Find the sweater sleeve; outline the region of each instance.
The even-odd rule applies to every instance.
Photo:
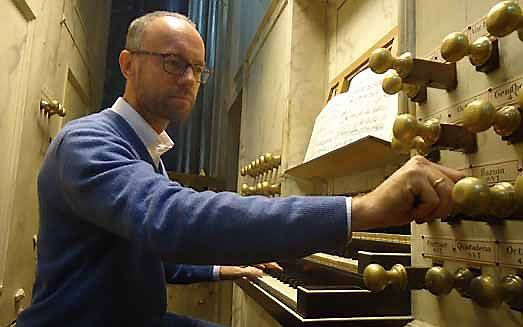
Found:
[[[348,240],[346,197],[322,196],[311,197],[299,196],[272,198],[260,196],[243,197],[231,192],[198,192],[184,187],[155,172],[150,164],[136,157],[129,144],[118,136],[107,131],[86,126],[77,126],[65,134],[54,152],[59,185],[49,187],[60,187],[68,206],[77,216],[119,236],[138,243],[161,256],[164,260],[187,264],[245,264],[306,256],[315,252],[341,248]]]
[[[192,283],[214,281],[215,279],[213,273],[214,266],[204,265],[192,265],[180,264],[164,263],[165,276],[167,283],[174,284],[188,284]]]

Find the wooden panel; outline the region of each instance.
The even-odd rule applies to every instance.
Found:
[[[232,283],[229,281],[225,282],[218,282],[200,283],[188,285],[168,285],[167,289],[168,299],[168,306],[167,311],[182,315],[189,316],[214,322],[226,326],[231,326],[232,290]]]
[[[76,65],[77,60],[71,58],[73,40],[62,20],[64,12],[64,1],[22,0],[11,0],[0,3],[0,10],[5,13],[7,18],[0,22],[2,32],[0,39],[5,46],[0,49],[0,84],[5,80],[11,85],[0,88],[0,93],[6,101],[15,101],[15,104],[3,107],[9,108],[7,115],[3,113],[0,122],[6,124],[0,128],[1,140],[9,141],[8,144],[1,144],[6,156],[0,170],[1,187],[9,187],[5,190],[0,190],[0,208],[5,203],[12,208],[7,216],[0,215],[0,231],[6,233],[0,236],[3,243],[0,248],[5,258],[0,260],[0,269],[5,272],[3,276],[4,291],[0,298],[0,325],[5,326],[15,318],[18,311],[29,305],[35,273],[35,254],[34,241],[38,228],[38,212],[37,181],[38,171],[49,141],[49,136],[62,126],[62,119],[56,116],[48,119],[41,114],[39,108],[40,99],[57,100],[63,104],[65,99],[72,108],[85,109],[85,99],[90,97],[89,84],[103,85],[103,75],[99,72],[88,74],[86,69]],[[91,19],[90,29],[101,31],[108,28],[108,12],[97,12]],[[15,306],[14,295],[18,289],[24,289],[26,296],[19,304]],[[104,60],[82,63],[83,67],[90,65],[97,67],[104,65],[105,57],[103,53],[96,57]],[[104,53],[107,35],[106,33],[96,39],[104,44],[92,47]],[[111,1],[93,1],[97,10],[104,9]],[[5,165],[10,165],[16,169],[8,169]],[[7,243],[2,239],[3,235],[8,239]],[[4,180],[3,173],[9,173]]]
[[[23,119],[25,109],[28,84],[28,77],[29,61],[33,35],[33,26],[31,22],[36,16],[26,1],[7,1],[0,4],[0,9],[4,14],[4,18],[0,23],[0,29],[4,32],[0,33],[0,41],[4,46],[0,47],[0,94],[3,104],[0,108],[0,144],[4,157],[0,164],[0,200],[0,284],[2,284],[4,277],[7,243],[10,225],[14,195],[13,190],[15,185],[18,168],[18,153],[22,139]]]

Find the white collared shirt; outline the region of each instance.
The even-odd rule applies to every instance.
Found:
[[[174,146],[174,143],[167,133],[164,131],[159,135],[143,118],[139,113],[135,110],[121,97],[119,97],[110,109],[117,113],[125,119],[136,133],[146,147],[157,168],[158,168],[161,161],[160,156],[169,150]]]

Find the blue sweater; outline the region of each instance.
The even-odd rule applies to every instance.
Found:
[[[158,324],[166,310],[165,273],[162,261],[183,264],[243,264],[304,256],[319,251],[338,248],[346,243],[348,235],[345,197],[303,197],[269,198],[257,196],[242,197],[230,192],[198,192],[181,186],[155,171],[150,155],[134,131],[122,117],[108,109],[68,123],[52,142],[43,163],[38,180],[40,219],[37,272],[32,305],[21,313],[17,321],[18,327],[33,326],[152,326]]]

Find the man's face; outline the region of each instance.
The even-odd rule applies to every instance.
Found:
[[[185,121],[189,115],[194,105],[199,87],[199,83],[192,68],[186,64],[205,66],[205,51],[203,42],[198,32],[188,23],[172,17],[161,17],[152,21],[143,34],[140,50],[152,52],[174,54],[166,57],[147,55],[133,54],[133,60],[137,62],[134,81],[134,85],[138,104],[149,115],[176,123]],[[166,71],[164,66],[171,67],[185,65],[185,71],[175,74]]]

